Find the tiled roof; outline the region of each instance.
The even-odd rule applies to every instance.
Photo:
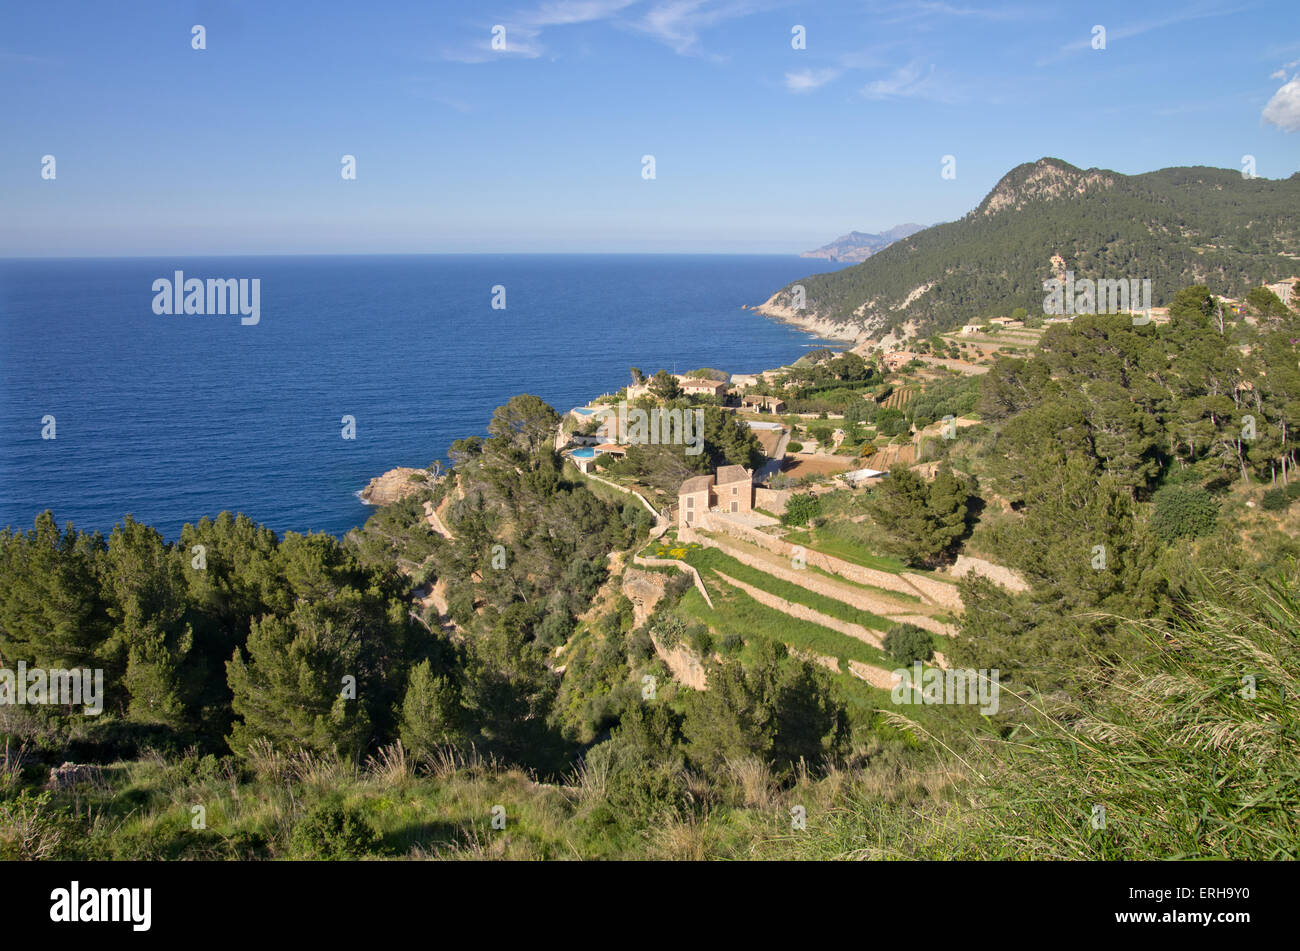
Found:
[[[717,472],[717,484],[721,485],[739,482],[752,482],[752,477],[750,472],[741,466],[735,465],[727,465],[719,468]]]
[[[698,492],[705,491],[714,484],[714,475],[701,475],[687,479],[682,485],[679,490],[679,495],[691,494]]]

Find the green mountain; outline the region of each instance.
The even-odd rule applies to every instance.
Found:
[[[957,221],[936,225],[893,243],[856,266],[796,281],[774,294],[758,311],[842,337],[875,339],[907,329],[923,334],[952,329],[974,318],[1009,314],[1016,306],[1042,313],[1045,281],[1068,269],[1079,279],[1150,279],[1153,306],[1165,305],[1181,287],[1203,282],[1218,294],[1239,297],[1254,285],[1300,273],[1300,172],[1284,180],[1246,179],[1237,171],[1204,167],[1175,167],[1133,176],[1096,168],[1084,170],[1052,157],[1012,168],[975,209]],[[797,312],[791,288],[804,287],[806,307]]]

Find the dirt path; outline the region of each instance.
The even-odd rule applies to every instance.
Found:
[[[433,530],[449,540],[454,540],[454,536],[428,500],[423,503],[427,522]]]

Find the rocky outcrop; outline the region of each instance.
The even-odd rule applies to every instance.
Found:
[[[669,648],[664,646],[652,632],[651,640],[656,652],[679,683],[696,690],[707,690],[707,678],[703,662],[694,654],[682,645]]]
[[[373,478],[360,493],[361,500],[368,504],[381,506],[391,504],[416,493],[427,485],[428,472],[424,469],[405,467],[397,467],[386,472],[380,476]]]
[[[98,786],[102,782],[103,776],[102,766],[64,762],[61,766],[50,768],[46,788],[50,790],[59,790],[70,789],[83,784]]]
[[[634,625],[638,627],[646,621],[664,594],[665,586],[664,574],[642,571],[635,568],[628,568],[624,573],[622,581],[622,592],[632,602],[634,610]]]
[[[774,294],[763,303],[752,308],[755,312],[828,340],[842,341],[857,344],[871,339],[871,332],[849,321],[835,321],[820,317],[806,308],[797,310],[789,305],[787,292],[783,290]]]

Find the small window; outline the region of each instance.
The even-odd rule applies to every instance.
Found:
[[[688,497],[686,500],[686,505],[687,509],[694,509],[694,501],[695,501],[694,497]]]

